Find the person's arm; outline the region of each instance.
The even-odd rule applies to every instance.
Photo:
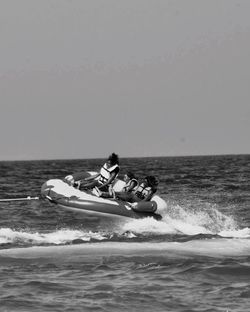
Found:
[[[134,180],[129,184],[129,186],[124,187],[122,191],[124,192],[128,192],[132,191],[137,184]]]
[[[106,186],[111,184],[115,178],[117,174],[115,173],[117,172],[112,172],[109,178],[105,183],[98,187],[100,190],[106,187]]]
[[[140,201],[150,201],[154,193],[153,189],[152,191],[151,189],[147,196],[143,199]]]
[[[82,180],[83,181],[89,181],[93,180],[99,176],[101,174],[99,173],[98,173],[94,175],[88,176],[86,178],[87,173],[85,172],[78,172],[71,175],[66,176],[63,181],[72,186],[73,186],[75,182]]]
[[[85,181],[91,181],[97,178],[101,175],[101,168],[99,172],[100,173],[97,173],[88,177],[83,180]]]
[[[101,173],[97,173],[97,174],[92,175],[84,179],[84,181],[88,181],[96,179],[100,174]]]

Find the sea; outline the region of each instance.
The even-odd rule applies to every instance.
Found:
[[[27,198],[39,197],[42,184],[49,179],[60,178],[77,171],[96,171],[103,165],[104,159],[45,160],[27,161],[0,161],[0,312],[93,311],[172,312],[250,312],[250,155],[216,155],[212,156],[120,158],[120,177],[129,170],[134,172],[139,179],[143,179],[146,175],[156,175],[159,179],[158,195],[166,201],[166,208],[162,213],[162,220],[158,221],[152,218],[138,219],[116,219],[85,215],[80,212],[64,210],[40,198],[32,200]]]

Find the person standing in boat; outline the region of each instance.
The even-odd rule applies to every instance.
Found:
[[[102,191],[108,191],[109,186],[113,183],[118,174],[120,169],[119,164],[119,157],[116,153],[112,153],[108,158],[107,160],[100,170],[100,172],[94,175],[88,176],[90,177],[85,177],[86,173],[78,173],[65,177],[65,182],[66,182],[70,185],[74,185],[78,187],[80,189],[91,189],[95,187],[96,187]]]

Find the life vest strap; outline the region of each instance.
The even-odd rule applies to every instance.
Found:
[[[115,165],[109,168],[107,168],[107,164],[105,163],[101,169],[100,172],[99,182],[102,184],[106,183],[110,177],[111,173],[118,167],[118,164]]]

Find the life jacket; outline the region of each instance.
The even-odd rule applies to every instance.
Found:
[[[144,186],[144,183],[143,183],[139,185],[137,189],[133,192],[136,196],[142,200],[148,196],[152,191],[152,187],[148,186]]]
[[[110,177],[111,173],[117,168],[119,168],[118,164],[115,165],[109,168],[108,169],[106,162],[101,169],[100,172],[100,178],[99,176],[98,181],[102,184],[106,183]],[[117,172],[116,177],[118,174]]]
[[[135,191],[138,185],[138,181],[134,178],[132,178],[132,179],[128,181],[125,185],[123,189],[124,193],[125,192],[129,191],[127,190],[130,189],[129,192]],[[130,187],[134,181],[135,185],[131,190]]]

